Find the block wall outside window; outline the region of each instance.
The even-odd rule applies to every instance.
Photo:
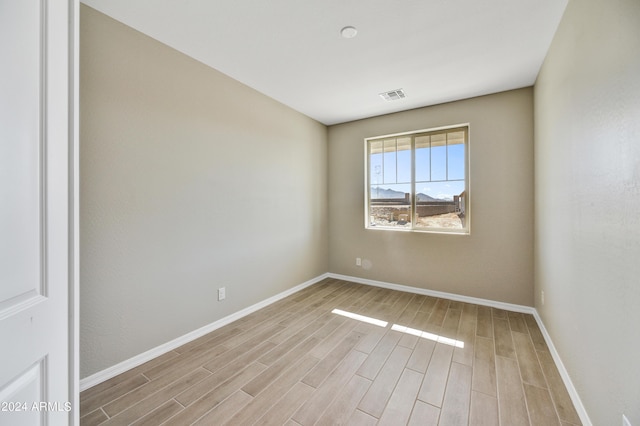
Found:
[[[459,125],[454,127],[434,129],[365,139],[366,158],[365,221],[367,229],[390,229],[410,231],[442,232],[464,234],[469,234],[469,183],[468,174],[469,129],[468,125]]]

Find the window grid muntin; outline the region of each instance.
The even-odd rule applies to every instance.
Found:
[[[409,197],[411,216],[411,229],[390,226],[386,227],[377,227],[377,229],[440,233],[469,234],[470,229],[468,217],[462,228],[451,229],[439,227],[426,227],[422,228],[417,226],[417,183],[464,182],[463,192],[459,195],[465,194],[465,215],[468,216],[469,209],[468,197],[469,193],[469,124],[440,128],[426,131],[408,132],[400,134],[365,139],[366,149],[367,179],[371,177],[370,165],[371,153],[371,144],[377,141],[393,138],[395,142],[396,176],[395,186],[403,183],[398,182],[397,175],[398,166],[397,161],[398,137],[409,137],[411,142],[411,158],[410,162],[411,172],[411,177]],[[464,156],[462,165],[463,179],[449,179],[449,138],[452,133],[462,133],[463,154]],[[431,135],[445,134],[445,180],[431,180],[433,167],[432,166],[433,157],[431,153],[432,144]],[[429,135],[429,181],[416,181],[416,138]],[[371,182],[367,180],[365,224],[368,229],[376,229],[371,223]]]

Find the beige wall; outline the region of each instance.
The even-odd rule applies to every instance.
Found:
[[[326,127],[179,53],[83,5],[81,12],[81,143],[81,377],[85,377],[327,272],[327,131]],[[217,287],[227,286],[227,301],[216,302]]]
[[[347,123],[329,128],[329,230],[329,267],[331,272],[475,297],[533,306],[533,93],[531,87],[513,91]],[[470,123],[470,171],[471,234],[467,236],[368,230],[364,229],[364,138],[401,132],[456,124]],[[369,269],[355,266],[356,256],[369,260],[373,266]]]
[[[327,128],[320,124],[187,57],[84,6],[81,13],[81,371],[83,378],[328,271],[341,274],[537,307],[594,424],[620,424],[621,413],[640,426],[640,331],[640,285],[640,120],[640,32],[640,3],[635,0],[571,1],[534,89],[528,88],[343,124]],[[364,137],[469,122],[471,127],[471,236],[392,232],[364,229]],[[227,301],[216,302],[216,289],[227,287]],[[370,270],[355,266],[356,256],[372,262]],[[535,207],[534,202],[534,117],[535,121]]]
[[[624,412],[633,425],[640,425],[640,98],[640,2],[636,0],[582,0],[570,1],[535,86],[535,143],[536,203],[535,289],[536,305],[594,425],[619,425]],[[545,304],[541,300],[541,291],[545,292]]]

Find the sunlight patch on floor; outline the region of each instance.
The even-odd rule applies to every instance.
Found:
[[[398,331],[434,341],[456,347],[460,348],[464,348],[464,342],[431,333],[395,324],[390,328],[393,330]]]
[[[338,309],[333,309],[332,313],[340,315],[360,321],[382,327],[386,327],[388,324],[388,322],[373,318],[345,311]]]

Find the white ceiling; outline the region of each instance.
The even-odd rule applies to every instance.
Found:
[[[160,41],[327,125],[528,86],[534,83],[568,0],[181,0],[81,0],[86,4]],[[380,99],[378,93],[403,88],[407,95],[405,99],[390,102]],[[343,39],[339,30],[348,25],[355,26],[359,32],[354,39]]]

